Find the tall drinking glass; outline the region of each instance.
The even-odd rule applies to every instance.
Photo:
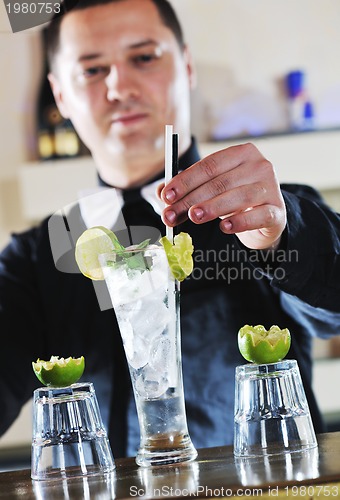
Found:
[[[167,259],[163,247],[152,245],[141,250],[124,252],[123,258],[119,253],[102,254],[99,258],[117,318],[128,364],[135,398],[140,429],[140,445],[136,458],[137,465],[150,466],[183,462],[192,460],[198,455],[188,433],[185,409],[182,375],[180,339],[179,290],[178,284],[170,275]]]

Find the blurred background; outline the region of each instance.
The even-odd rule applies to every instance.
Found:
[[[192,97],[192,128],[199,140],[202,155],[242,141],[252,141],[275,164],[280,182],[308,183],[319,189],[329,204],[340,213],[340,64],[338,55],[340,44],[340,2],[336,0],[256,0],[171,0],[179,15],[196,63],[198,86]],[[23,230],[62,207],[76,200],[78,190],[96,185],[95,171],[87,150],[80,142],[70,124],[62,119],[54,106],[45,78],[46,69],[42,47],[43,26],[13,34],[5,10],[4,3],[0,3],[0,54],[2,73],[0,84],[1,113],[0,118],[1,153],[0,176],[0,248],[7,244],[10,233]],[[340,377],[340,344],[338,338],[331,341],[316,341],[314,351],[315,362],[314,385],[320,405],[331,430],[340,429],[340,395],[335,383]],[[31,433],[31,408],[28,402],[19,419],[0,441],[4,468],[13,459],[17,465],[19,454],[26,465]]]

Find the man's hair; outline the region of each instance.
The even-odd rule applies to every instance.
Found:
[[[72,11],[82,10],[88,8],[111,3],[126,1],[128,0],[63,0],[61,3],[60,13],[55,15],[46,29],[45,36],[47,57],[50,68],[52,68],[55,57],[59,49],[60,33],[60,28],[63,17]],[[183,49],[185,45],[182,29],[177,15],[168,0],[150,0],[155,6],[163,23],[172,31],[181,49]]]

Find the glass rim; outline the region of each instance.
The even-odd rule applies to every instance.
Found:
[[[161,250],[165,252],[164,248],[162,245],[152,244],[141,248],[132,248],[134,245],[129,246],[124,249],[124,253],[141,253],[147,251],[157,251]],[[120,251],[112,250],[108,252],[99,253],[97,257],[108,255],[118,255],[122,252]],[[138,245],[135,246],[138,247]]]
[[[135,249],[127,247],[127,248],[124,252],[125,257],[140,254],[138,255],[143,255],[147,254],[152,255],[152,254],[156,255],[160,255],[162,253],[166,255],[164,247],[160,245],[152,245],[139,249]],[[109,260],[113,260],[114,261],[122,255],[120,251],[111,250],[113,251],[100,253],[98,255],[98,262],[102,268],[106,266]]]
[[[54,391],[58,396],[66,395],[70,395],[74,394],[74,392],[78,391],[85,390],[89,392],[94,392],[94,386],[93,382],[78,382],[65,387],[49,386],[43,386],[36,388],[33,392],[33,396],[40,396],[47,395],[44,397],[48,397],[48,395]]]
[[[244,376],[251,375],[266,375],[270,376],[279,370],[287,371],[294,368],[298,368],[297,360],[293,359],[283,359],[283,360],[271,363],[267,363],[261,364],[251,363],[240,365],[236,367],[236,376],[246,375]]]

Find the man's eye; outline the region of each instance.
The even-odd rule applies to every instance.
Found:
[[[148,64],[158,59],[158,57],[154,54],[140,54],[142,55],[135,56],[133,59],[136,64],[142,64],[140,65],[147,64]]]
[[[83,70],[83,76],[89,78],[98,75],[103,69],[99,67],[90,67],[92,68],[87,68]]]
[[[81,76],[84,80],[95,81],[99,80],[107,75],[109,71],[109,68],[105,66],[95,66],[93,67],[83,68],[81,71]]]
[[[83,85],[88,85],[102,81],[106,77],[109,72],[109,66],[92,66],[90,67],[80,67],[77,72],[76,76],[79,83]]]

